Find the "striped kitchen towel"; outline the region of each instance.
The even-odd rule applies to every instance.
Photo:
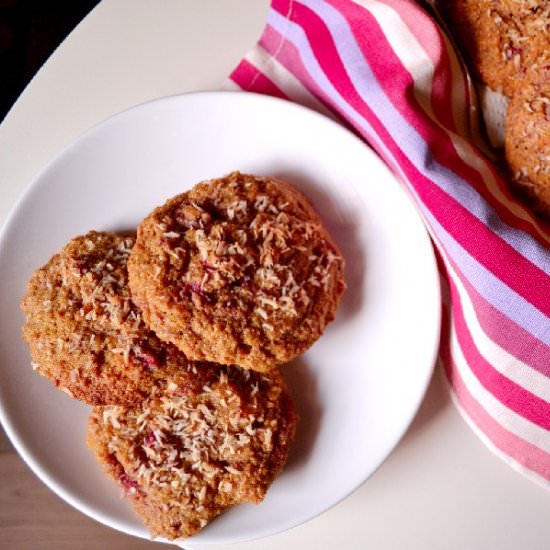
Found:
[[[490,162],[476,146],[475,110],[468,77],[447,36],[426,11],[410,0],[273,0],[265,29],[257,46],[247,55],[230,76],[233,87],[293,100],[346,121],[374,148],[408,188],[424,220],[436,248],[443,287],[443,324],[440,354],[456,404],[467,422],[488,446],[513,467],[550,489],[550,234],[510,193]]]

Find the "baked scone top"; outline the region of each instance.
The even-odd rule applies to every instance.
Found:
[[[95,408],[90,418],[88,443],[109,475],[116,480],[154,536],[164,536],[171,539],[190,536],[204,527],[209,521],[229,507],[242,502],[258,503],[263,499],[268,488],[287,460],[289,448],[294,435],[297,418],[285,385],[278,371],[268,375],[233,367],[211,367],[197,369],[197,376],[182,383],[175,376],[164,391],[155,390],[151,396],[136,407],[128,408],[113,406]]]
[[[542,57],[528,71],[520,89],[510,102],[507,114],[505,148],[506,157],[514,183],[521,192],[528,197],[534,209],[546,216],[550,216],[550,51]]]
[[[129,404],[138,402],[147,396],[155,384],[164,384],[164,379],[170,374],[189,371],[190,363],[184,355],[173,346],[159,340],[143,321],[140,311],[131,300],[126,265],[135,238],[93,231],[73,239],[30,278],[21,306],[26,316],[23,335],[28,344],[35,370],[49,379],[58,387],[73,397],[94,405],[107,404]]]
[[[239,365],[257,370],[267,370],[302,353],[321,335],[325,327],[333,318],[344,287],[342,258],[307,199],[289,184],[272,178],[251,176],[235,172],[226,177],[198,184],[186,193],[176,196],[154,211],[139,225],[137,241],[129,262],[130,284],[134,298],[144,312],[144,318],[160,337],[175,344],[192,359]]]

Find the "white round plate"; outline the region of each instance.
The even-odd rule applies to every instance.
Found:
[[[32,372],[28,352],[20,336],[23,317],[18,305],[30,274],[73,237],[91,230],[130,230],[157,205],[201,180],[221,176],[233,170],[280,177],[293,183],[311,199],[345,256],[347,288],[335,322],[308,352],[284,369],[301,418],[290,460],[261,505],[240,505],[225,513],[188,542],[193,544],[238,542],[274,534],[300,524],[331,507],[363,483],[389,455],[408,427],[420,403],[431,375],[439,339],[440,305],[439,284],[431,244],[418,214],[397,180],[367,146],[340,125],[312,111],[279,99],[235,92],[201,92],[160,99],[123,112],[98,125],[66,149],[31,184],[8,219],[0,237],[0,417],[11,440],[30,467],[56,493],[79,510],[116,529],[148,539],[148,533],[112,481],[108,480],[85,445],[88,407],[57,391],[50,382]]]

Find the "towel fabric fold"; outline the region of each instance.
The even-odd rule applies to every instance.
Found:
[[[427,12],[410,0],[273,0],[263,36],[230,76],[234,88],[286,98],[347,122],[386,162],[408,190],[426,224],[435,247],[443,288],[443,325],[439,357],[449,381],[454,401],[465,419],[484,442],[508,464],[550,489],[550,234],[510,193],[490,162],[474,145],[477,141],[474,100],[467,75],[446,35]]]

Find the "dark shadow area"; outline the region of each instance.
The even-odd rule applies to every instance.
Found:
[[[346,210],[344,202],[330,196],[318,185],[312,182],[297,170],[288,169],[275,172],[274,176],[291,183],[305,194],[321,217],[330,235],[340,250],[345,260],[345,268],[344,275],[347,288],[340,303],[336,319],[340,322],[345,322],[350,319],[364,307],[363,298],[363,279],[365,275],[366,265],[365,249],[359,241],[357,234],[358,222],[352,213]],[[338,186],[334,185],[334,193],[338,193]]]
[[[449,392],[445,385],[445,375],[440,364],[436,364],[435,368],[425,395],[419,409],[407,431],[399,445],[405,446],[423,432],[428,426],[433,421],[437,418],[443,409],[449,405]]]
[[[112,232],[124,237],[131,237],[135,239],[137,235],[137,226],[132,227],[124,226],[115,226],[113,227],[107,227],[101,230],[103,231]]]
[[[289,471],[300,466],[307,461],[314,446],[315,440],[319,431],[322,417],[322,411],[318,400],[315,376],[308,364],[303,358],[298,358],[280,369],[288,386],[290,394],[294,402],[299,418],[296,434],[285,469]]]
[[[22,91],[38,70],[62,41],[100,0],[0,0],[0,72],[2,83],[0,87],[0,121],[3,119]]]

